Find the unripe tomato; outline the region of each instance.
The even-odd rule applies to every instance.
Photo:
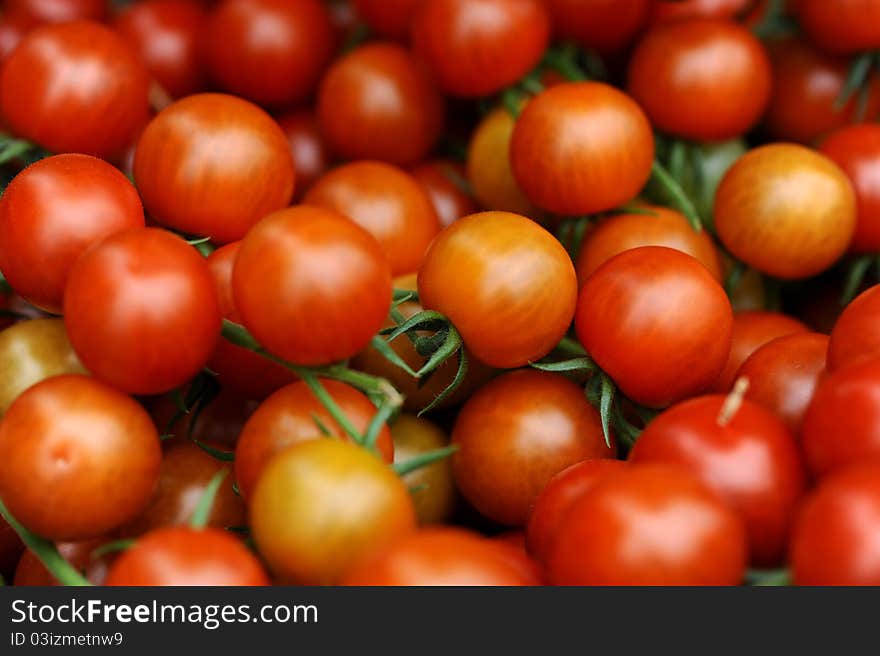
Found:
[[[299,198],[331,167],[332,161],[328,146],[320,130],[316,116],[310,111],[301,110],[285,113],[277,118],[278,123],[287,137],[296,173],[296,191],[295,198]]]
[[[369,26],[371,30],[380,36],[397,40],[404,41],[408,38],[415,13],[423,0],[351,0],[358,17]]]
[[[24,15],[41,23],[58,23],[79,20],[90,20],[101,21],[106,17],[108,0],[5,0],[4,5],[5,12],[15,15]]]
[[[651,0],[544,0],[544,4],[550,16],[554,33],[557,37],[576,41],[583,49],[594,49],[603,53],[617,53],[626,48],[643,27],[648,17]]]
[[[475,213],[478,209],[467,185],[467,179],[465,170],[463,166],[451,160],[445,159],[437,159],[427,161],[413,168],[411,172],[427,194],[433,206],[442,227],[446,227],[460,218]]]
[[[832,3],[825,0],[797,0],[797,15],[802,27],[812,41],[829,53],[848,54],[880,48],[880,2],[876,0],[836,0]]]
[[[831,333],[828,356],[828,369],[832,371],[860,360],[880,357],[880,284],[868,289],[851,302],[840,316]]]
[[[856,201],[852,186],[843,171],[830,159],[809,149],[791,144],[771,144],[754,149],[739,159],[727,173],[718,188],[714,210],[714,223],[719,237],[728,250],[737,258],[764,273],[784,279],[803,279],[822,272],[835,263],[848,248],[856,227]]]
[[[0,425],[0,495],[12,515],[32,532],[51,540],[80,540],[97,537],[119,527],[139,514],[148,503],[158,478],[162,450],[156,430],[147,412],[131,398],[89,377],[76,375],[63,375],[48,379],[30,388],[11,405]]]
[[[512,139],[510,155],[513,172],[518,183],[530,200],[541,208],[563,215],[589,214],[611,209],[629,201],[640,191],[650,176],[654,155],[654,138],[648,119],[633,99],[610,86],[593,82],[559,84],[540,93],[526,105],[516,123]]]
[[[364,348],[383,325],[389,311],[392,293],[390,268],[378,242],[357,224],[330,210],[304,205],[272,213],[252,229],[242,243],[233,272],[232,284],[235,304],[245,325],[262,345],[280,357],[300,365],[323,365],[350,358]],[[344,257],[344,266],[339,266],[339,256]]]
[[[484,212],[460,219],[438,235],[429,249],[418,275],[419,298],[426,309],[436,310],[447,316],[457,329],[470,352],[485,364],[500,368],[514,368],[539,359],[549,353],[567,331],[573,317],[577,293],[577,279],[570,258],[560,243],[548,232],[525,217],[503,212]]]
[[[286,206],[294,193],[295,174],[287,140],[281,129],[270,116],[254,105],[238,98],[220,94],[199,94],[179,100],[165,109],[149,123],[139,139],[134,159],[134,177],[148,213],[160,223],[189,234],[208,237],[221,244],[241,239],[252,226],[267,214]]]

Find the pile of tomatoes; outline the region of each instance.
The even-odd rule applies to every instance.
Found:
[[[0,17],[0,322],[0,574],[15,585],[794,585],[880,584],[880,123],[880,0],[137,0],[4,0]]]

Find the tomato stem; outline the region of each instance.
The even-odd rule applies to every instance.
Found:
[[[682,212],[696,232],[702,232],[702,223],[699,215],[693,203],[679,183],[660,162],[659,160],[655,159],[652,166],[652,178],[670,197],[678,210]]]
[[[228,474],[228,468],[221,468],[212,478],[206,487],[191,517],[189,524],[191,528],[199,530],[203,529],[207,526],[219,488]]]
[[[418,455],[404,462],[392,464],[392,467],[397,474],[402,477],[414,471],[428,466],[446,458],[455,453],[459,449],[455,444],[450,446]]]

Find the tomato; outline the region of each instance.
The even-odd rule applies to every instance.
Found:
[[[130,548],[121,554],[110,569],[105,584],[109,586],[269,586],[270,581],[259,560],[235,537],[226,531],[211,528],[200,530],[184,527],[168,527],[153,531],[142,537]]]
[[[273,213],[258,224],[243,241],[234,268],[232,282],[235,304],[245,325],[259,342],[276,355],[301,365],[322,365],[349,358],[365,347],[382,326],[389,311],[392,293],[390,268],[380,245],[364,229],[333,211],[309,206],[300,206]],[[345,267],[339,266],[338,257],[345,257]]]
[[[423,0],[352,0],[357,16],[370,27],[373,32],[380,36],[402,41],[408,38],[415,13]]]
[[[154,394],[168,391],[185,383],[206,365],[219,339],[221,317],[212,277],[202,257],[182,239],[161,229],[147,228],[119,233],[105,239],[81,257],[71,271],[65,295],[65,325],[72,345],[87,369],[99,378],[126,392],[134,394]]]
[[[541,358],[551,351],[567,331],[573,317],[577,293],[576,275],[570,258],[560,243],[549,232],[524,217],[506,212],[486,212],[463,218],[444,230],[433,242],[418,273],[419,298],[426,309],[436,310],[448,317],[460,333],[466,346],[476,358],[493,367],[513,368]]]
[[[339,582],[346,573],[413,530],[416,522],[415,510],[406,486],[389,467],[361,447],[330,439],[319,439],[298,444],[282,451],[269,462],[258,481],[249,505],[252,535],[260,553],[273,571],[284,581],[302,584],[330,584]]]
[[[832,4],[824,0],[797,0],[797,16],[804,31],[821,49],[831,53],[848,54],[880,48],[880,3],[876,0],[838,0]]]
[[[317,112],[321,129],[332,151],[347,159],[374,159],[402,166],[414,164],[426,156],[439,138],[444,121],[444,101],[425,73],[406,48],[390,43],[371,43],[359,47],[340,58],[329,68],[320,85]]]
[[[849,250],[868,253],[880,251],[880,126],[872,124],[844,127],[836,131],[822,144],[821,152],[838,164],[848,176],[855,190],[857,205],[857,226]]]
[[[798,435],[807,409],[818,384],[825,372],[826,358],[829,340],[828,336],[815,333],[800,333],[774,339],[758,349],[742,364],[736,378],[744,377],[749,380],[749,387],[745,396],[772,412],[786,423],[792,434]]]
[[[722,18],[731,19],[744,13],[753,0],[653,0],[652,14],[651,18],[652,22],[656,23],[699,18]]]
[[[25,35],[39,23],[34,19],[28,16],[19,14],[4,12],[0,19],[0,62],[2,62],[14,49]]]
[[[108,542],[107,537],[78,542],[63,542],[56,545],[59,554],[78,571],[84,574],[87,580],[95,585],[102,585],[106,577],[109,566],[113,559],[113,553],[99,558],[94,557],[94,551]],[[15,571],[12,586],[29,586],[34,587],[57,586],[61,585],[49,572],[42,563],[32,551],[26,550],[22,554]]]
[[[104,157],[119,154],[134,138],[148,118],[148,96],[149,76],[144,66],[122,37],[102,25],[86,20],[44,26],[29,32],[5,61],[0,78],[0,109],[6,122],[16,135],[32,141],[55,153],[78,152]]]
[[[162,444],[169,448],[175,444],[185,444],[192,440],[196,440],[220,450],[228,451],[234,448],[245,423],[258,406],[257,402],[247,400],[222,388],[214,398],[200,408],[200,412],[193,412],[181,417],[178,400],[174,399],[172,394],[152,398],[145,404],[152,417],[157,428],[166,439]],[[181,393],[185,396],[189,390],[185,389]]]
[[[269,115],[247,101],[220,94],[200,94],[179,100],[165,109],[149,123],[138,141],[134,163],[134,177],[148,213],[159,222],[182,232],[208,237],[221,244],[241,239],[254,224],[269,213],[287,206],[294,192],[295,174],[287,140],[281,129]]]
[[[876,539],[880,526],[880,464],[864,464],[846,468],[827,477],[804,503],[794,528],[790,549],[793,581],[798,585],[824,586],[833,585],[847,586],[880,584],[880,545]]]
[[[71,268],[78,257],[92,245],[109,235],[126,229],[144,227],[144,214],[137,192],[123,174],[106,162],[87,155],[67,154],[42,159],[28,167],[14,178],[0,199],[0,269],[15,290],[33,304],[53,312],[60,312],[66,282]]]
[[[436,159],[427,161],[411,169],[411,173],[427,194],[438,217],[441,227],[447,227],[459,218],[475,213],[478,209],[468,187],[466,173],[464,167],[454,161],[446,159]]]
[[[188,0],[147,0],[127,6],[114,20],[113,26],[138,52],[153,77],[164,90],[175,99],[203,90],[206,85],[206,78],[200,50],[207,13],[199,3]]]
[[[613,378],[623,393],[636,402],[651,407],[662,407],[691,396],[708,388],[721,372],[730,350],[733,315],[727,296],[706,268],[693,258],[671,248],[648,246],[626,251],[607,261],[588,278],[581,291],[575,319],[578,338],[597,364]]]
[[[244,426],[236,446],[235,471],[239,489],[246,498],[250,498],[262,472],[273,455],[292,445],[325,437],[321,426],[337,438],[351,440],[304,382],[296,382],[278,391],[259,406]],[[355,429],[361,434],[365,433],[376,412],[376,408],[364,394],[341,382],[323,379],[322,384]],[[394,457],[394,449],[390,431],[386,425],[382,425],[376,443],[377,450],[385,461],[391,463]]]
[[[490,539],[493,544],[500,548],[505,559],[517,568],[527,579],[531,579],[531,583],[525,584],[535,586],[544,585],[544,573],[541,564],[529,555],[526,549],[526,540],[524,531],[513,531],[494,536]]]
[[[735,312],[733,320],[732,339],[730,351],[726,365],[712,388],[714,392],[725,393],[731,390],[736,380],[738,370],[747,359],[762,346],[777,338],[797,333],[804,333],[809,330],[802,322],[781,313],[757,310]]]
[[[604,53],[616,53],[627,47],[644,25],[648,16],[651,0],[562,0],[543,0],[552,21],[553,30],[557,37],[574,40],[584,49],[594,49]]]
[[[4,414],[15,399],[28,388],[50,377],[65,374],[86,374],[86,371],[71,347],[62,319],[35,319],[18,323],[0,332],[0,371],[4,372],[0,380],[0,417]]]
[[[295,199],[300,197],[331,167],[331,156],[328,147],[320,130],[316,116],[312,112],[304,110],[287,112],[276,119],[287,137],[295,168],[297,181]]]
[[[510,157],[514,176],[530,201],[542,208],[563,215],[590,214],[614,208],[631,200],[642,188],[650,176],[654,155],[654,138],[647,117],[631,98],[610,86],[593,82],[559,84],[542,92],[526,105],[516,123],[511,144]]]
[[[820,382],[804,417],[801,439],[807,464],[816,477],[824,476],[833,470],[852,464],[880,458],[880,360],[870,359],[845,366],[828,375]]]
[[[0,495],[14,517],[34,533],[51,540],[79,540],[100,536],[134,518],[147,504],[157,481],[161,456],[159,438],[149,416],[134,400],[91,378],[77,375],[63,375],[48,379],[28,389],[9,407],[0,426]]]
[[[710,236],[706,231],[696,232],[683,215],[676,211],[656,206],[643,206],[643,210],[652,213],[621,213],[602,220],[593,227],[585,237],[576,265],[580,287],[591,274],[613,256],[630,249],[645,246],[662,246],[675,249],[692,256],[707,268],[714,278],[721,281],[723,277],[721,262],[717,249]]]
[[[335,45],[335,37],[327,10],[321,0],[222,0],[210,14],[205,33],[205,60],[211,75],[223,90],[263,105],[288,106],[306,99],[316,88],[323,71],[330,61]]]
[[[720,20],[690,20],[670,23],[654,29],[640,42],[630,60],[628,89],[658,129],[683,138],[701,141],[720,141],[744,135],[759,120],[769,100],[771,89],[771,73],[769,59],[760,42],[745,28],[733,22]]]
[[[418,269],[431,242],[440,230],[439,220],[429,198],[417,181],[408,173],[391,165],[379,162],[361,161],[343,165],[327,173],[315,183],[305,196],[304,203],[333,210],[349,218],[373,235],[382,247],[395,275],[410,273]]]
[[[563,585],[738,585],[744,576],[747,557],[747,543],[744,525],[735,512],[685,470],[675,466],[654,464],[641,464],[628,467],[603,478],[575,502],[560,524],[547,564],[551,584]]]
[[[598,413],[587,400],[581,388],[562,376],[534,370],[523,370],[503,375],[478,390],[463,407],[456,421],[452,436],[453,442],[458,448],[452,459],[453,470],[458,488],[464,496],[482,515],[505,525],[524,526],[537,496],[553,476],[572,464],[591,458],[614,457],[616,448],[606,446]]]
[[[880,284],[866,290],[850,303],[839,318],[831,333],[828,356],[828,370],[835,370],[862,359],[868,359],[880,356]]]
[[[800,279],[809,277],[828,269],[848,250],[856,225],[856,201],[852,186],[843,171],[830,159],[804,147],[792,144],[771,144],[754,149],[739,159],[727,173],[718,188],[714,210],[714,222],[720,240],[735,257],[764,273],[783,279]]]
[[[24,15],[36,21],[43,23],[58,23],[84,19],[99,21],[105,18],[107,13],[107,0],[5,0],[4,5],[5,12],[15,15]]]
[[[589,459],[572,465],[555,475],[541,491],[534,504],[527,526],[527,543],[529,551],[541,562],[545,562],[549,556],[561,522],[574,503],[605,476],[627,466],[625,462],[603,458],[601,459]]]

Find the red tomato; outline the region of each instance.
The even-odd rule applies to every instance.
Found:
[[[412,27],[412,40],[414,53],[426,63],[441,89],[447,94],[465,97],[477,97],[491,95],[516,82],[532,70],[539,62],[548,44],[551,22],[540,0],[424,0],[415,15]]]
[[[63,542],[56,545],[59,554],[78,571],[84,574],[87,580],[94,585],[103,585],[109,566],[115,554],[110,554],[95,559],[93,552],[110,541],[106,538],[97,539],[77,542]],[[26,550],[22,554],[15,571],[12,585],[36,587],[57,586],[61,585],[32,551]]]
[[[317,113],[323,134],[332,150],[346,159],[374,159],[402,166],[416,163],[427,155],[440,136],[444,117],[444,100],[406,48],[389,43],[370,43],[354,50],[336,61],[324,77],[319,90]]]
[[[653,23],[667,22],[675,20],[702,18],[717,18],[732,19],[746,11],[753,0],[653,0],[652,14],[651,19]]]
[[[460,218],[475,213],[478,209],[472,196],[467,189],[467,177],[463,166],[451,160],[443,159],[438,159],[425,162],[413,168],[411,172],[427,194],[433,206],[442,227],[447,227]]]
[[[783,420],[795,436],[799,433],[806,410],[824,373],[829,340],[828,336],[815,333],[800,333],[774,339],[758,349],[742,364],[736,378],[746,377],[749,382],[746,398],[759,404]]]
[[[261,473],[273,455],[292,445],[324,437],[321,425],[338,439],[351,440],[304,382],[299,381],[279,390],[260,405],[244,426],[236,447],[235,470],[239,490],[246,498],[250,498]],[[340,381],[322,380],[324,387],[360,435],[365,433],[377,410],[364,394]],[[383,459],[389,463],[393,461],[394,451],[391,434],[387,425],[383,425],[378,435],[376,447]]]
[[[797,0],[797,13],[801,26],[810,38],[822,49],[828,52],[842,54],[850,54],[866,50],[874,50],[880,48],[880,2],[876,0],[838,0],[831,2],[824,0]]]
[[[99,21],[104,19],[107,14],[107,0],[5,0],[4,5],[5,12],[15,15],[23,15],[41,23],[58,23],[84,19]]]
[[[297,182],[295,199],[300,197],[331,167],[331,156],[325,140],[320,130],[316,116],[311,111],[301,110],[283,114],[276,119],[287,137],[296,173]]]
[[[64,298],[65,324],[71,344],[87,369],[99,378],[124,391],[134,394],[155,394],[168,391],[187,382],[207,363],[219,337],[221,318],[214,282],[203,257],[176,235],[154,228],[125,231],[106,238],[81,257],[71,271]]]
[[[849,304],[839,318],[831,333],[828,356],[828,369],[832,371],[862,359],[869,359],[880,356],[880,284],[865,291]]]
[[[733,315],[727,296],[708,270],[693,258],[673,249],[651,246],[628,250],[610,259],[588,278],[581,292],[576,313],[576,329],[580,341],[599,366],[609,374],[625,394],[637,403],[653,407],[662,407],[689,397],[708,388],[721,372],[730,350]]]
[[[227,531],[211,528],[200,530],[184,527],[169,527],[155,530],[141,538],[130,548],[121,554],[110,569],[105,584],[109,586],[269,586],[270,581],[260,562],[242,542]]]
[[[563,215],[589,214],[611,209],[629,201],[640,191],[650,176],[654,154],[654,139],[649,122],[637,104],[628,96],[608,85],[592,82],[559,84],[544,91],[527,104],[516,123],[511,144],[510,158],[516,180],[531,201],[544,209]]]
[[[793,580],[796,585],[829,586],[880,585],[880,545],[876,537],[880,531],[880,464],[864,464],[846,468],[827,477],[805,502],[794,527],[790,550]]]
[[[526,550],[525,535],[524,531],[512,531],[495,536],[489,540],[501,550],[503,557],[519,571],[523,576],[532,581],[529,585],[537,586],[544,584],[544,575],[542,567],[537,561],[530,556]]]
[[[357,16],[365,23],[379,36],[405,41],[409,35],[415,12],[424,0],[352,0]]]
[[[604,53],[616,53],[627,47],[645,24],[651,4],[650,0],[584,0],[543,0],[549,14],[555,35],[560,38],[573,40],[586,49],[594,49]]]
[[[447,316],[458,330],[471,353],[484,363],[497,368],[514,368],[539,359],[551,351],[568,330],[574,313],[577,294],[576,274],[568,254],[553,236],[534,222],[518,215],[501,212],[485,212],[460,219],[442,232],[434,241],[418,274],[419,298],[426,309],[436,310]]]
[[[332,24],[324,4],[318,0],[222,0],[212,12],[207,23],[205,38],[205,59],[211,75],[224,90],[263,105],[286,106],[305,100],[314,90],[333,53],[335,40]]]
[[[232,282],[235,304],[245,325],[262,345],[280,357],[300,365],[323,365],[350,358],[364,348],[385,322],[390,306],[392,293],[390,268],[378,242],[359,226],[333,211],[304,205],[271,214],[252,229],[242,243],[234,268]],[[339,257],[344,258],[345,266],[339,266]]]
[[[241,239],[254,224],[269,213],[287,206],[294,192],[295,173],[287,140],[281,129],[269,115],[247,101],[220,94],[199,94],[176,102],[164,110],[149,123],[138,141],[134,163],[134,177],[148,213],[159,222],[186,233],[209,237],[221,244]]]
[[[684,469],[667,465],[643,464],[628,467],[604,477],[575,502],[560,524],[547,564],[550,582],[557,585],[738,585],[744,576],[747,557],[746,530],[738,515]]]
[[[3,61],[14,49],[25,35],[39,23],[34,19],[25,15],[4,12],[0,19],[0,61]]]
[[[103,25],[86,21],[41,26],[27,34],[5,61],[0,76],[0,108],[4,118],[15,134],[32,141],[55,153],[78,152],[107,157],[119,154],[129,145],[148,118],[148,96],[149,76],[143,64],[122,37]]]
[[[148,503],[157,481],[161,457],[160,441],[150,417],[134,400],[91,378],[77,374],[52,377],[28,389],[9,407],[0,426],[0,495],[14,517],[30,530],[50,540],[82,540],[102,535],[133,519]]]
[[[143,210],[136,190],[122,173],[107,163],[87,155],[69,154],[45,158],[28,167],[13,179],[0,199],[0,269],[16,291],[35,305],[53,312],[60,312],[66,282],[71,268],[78,257],[92,245],[108,235],[127,229],[145,226]]]
[[[172,97],[177,98],[192,94],[204,89],[206,85],[205,75],[200,48],[207,15],[202,5],[191,0],[147,0],[127,6],[114,20],[113,26],[139,53],[156,82]]]

